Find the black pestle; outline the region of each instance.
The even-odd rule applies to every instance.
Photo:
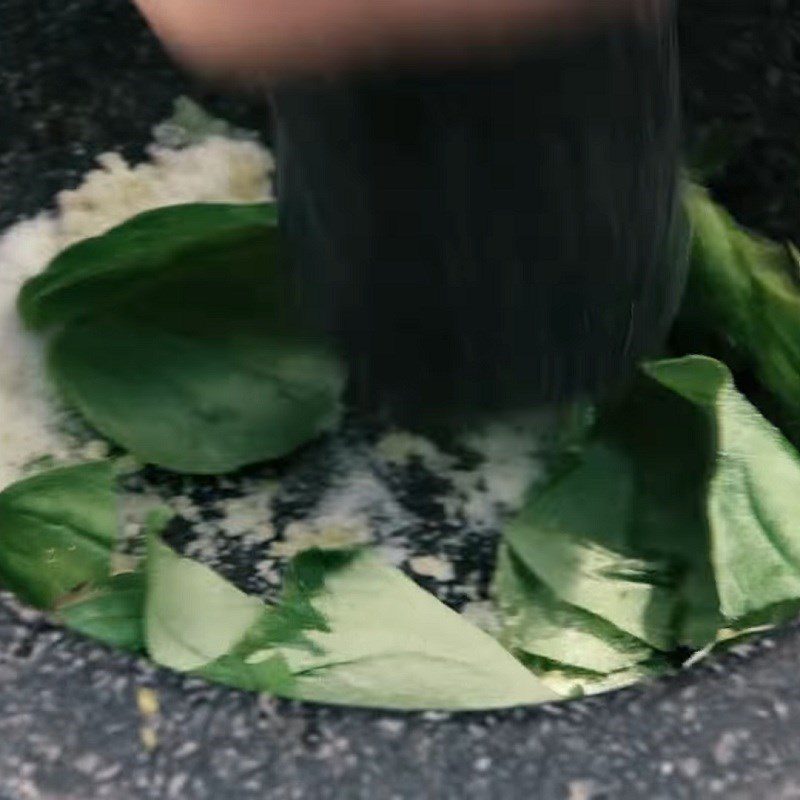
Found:
[[[375,70],[333,79],[302,79],[276,87],[272,94],[278,161],[278,193],[301,301],[311,320],[339,343],[349,364],[355,402],[373,408],[388,408],[401,419],[495,410],[599,396],[620,386],[642,358],[660,351],[679,302],[684,285],[688,232],[680,206],[678,77],[673,19],[617,25],[548,43],[543,41],[470,64],[445,68]]]

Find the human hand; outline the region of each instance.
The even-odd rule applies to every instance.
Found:
[[[651,17],[666,4],[663,0],[134,0],[159,36],[180,61],[207,73],[225,75],[279,75],[292,72],[315,71],[329,72],[387,59],[455,60],[469,56],[479,49],[507,46],[533,35],[548,35],[635,15]]]

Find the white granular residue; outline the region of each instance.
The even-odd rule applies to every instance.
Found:
[[[430,555],[414,557],[409,560],[409,565],[413,572],[419,575],[430,577],[442,582],[452,581],[455,577],[453,564],[439,557]]]
[[[417,461],[432,473],[446,480],[454,489],[441,499],[450,519],[463,522],[478,530],[496,530],[504,516],[520,507],[529,488],[544,477],[545,472],[543,455],[556,425],[555,412],[540,412],[509,419],[494,421],[465,432],[461,438],[461,446],[481,457],[478,466],[466,469],[458,465],[458,460],[424,437],[402,431],[391,431],[379,439],[375,446],[375,455],[385,463],[396,466]]]
[[[58,224],[60,243],[62,247],[88,237],[98,235],[138,214],[158,207],[191,202],[256,202],[270,197],[269,175],[273,162],[268,152],[257,143],[212,137],[197,145],[178,150],[154,146],[149,149],[150,161],[132,167],[118,153],[107,153],[98,158],[99,169],[90,172],[76,190],[62,192],[57,199],[59,213]]]
[[[516,510],[521,505],[530,486],[543,477],[544,468],[542,456],[548,437],[552,436],[555,424],[554,412],[538,412],[510,421],[493,422],[465,435],[463,441],[466,446],[483,456],[484,461],[478,470],[487,494],[508,510]]]
[[[376,454],[387,462],[394,464],[402,464],[417,458],[426,468],[435,473],[445,472],[453,468],[455,461],[453,457],[441,451],[435,444],[425,437],[407,432],[394,430],[387,433],[376,444]]]
[[[262,541],[267,541],[275,537],[275,531],[270,521],[271,512],[270,505],[275,488],[274,484],[263,484],[249,488],[248,493],[241,497],[230,498],[220,501],[217,506],[224,517],[224,524],[221,528],[223,535],[230,537],[242,537],[247,536]]]
[[[315,511],[315,516],[330,523],[347,525],[352,520],[370,520],[374,539],[385,540],[398,530],[414,524],[419,520],[400,504],[386,482],[379,477],[361,453],[351,454],[344,448],[340,448],[334,476],[331,484],[320,500]]]
[[[0,339],[4,353],[0,361],[0,441],[0,489],[18,479],[29,462],[48,456],[60,462],[67,458],[72,444],[67,436],[60,433],[62,413],[45,375],[43,348],[40,340],[24,331],[16,310],[16,298],[22,283],[38,272],[61,249],[54,218],[43,216],[14,225],[0,240]]]
[[[142,537],[149,514],[155,510],[163,506],[163,500],[158,494],[151,490],[140,492],[128,492],[122,493],[119,505],[119,513],[121,529],[121,540],[120,545],[124,551],[140,549],[143,544]]]
[[[299,553],[312,548],[325,549],[341,549],[368,543],[372,540],[370,529],[366,520],[357,518],[347,521],[318,518],[312,522],[298,521],[290,523],[284,532],[284,539],[273,543],[271,547],[271,555],[283,558],[291,558]]]

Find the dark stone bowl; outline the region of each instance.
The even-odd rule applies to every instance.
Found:
[[[800,798],[800,682],[797,678],[800,626],[792,625],[674,677],[605,696],[546,708],[466,715],[405,715],[314,707],[270,701],[174,676],[56,629],[2,595],[0,607],[0,800],[59,799],[210,798],[368,798],[563,798],[569,800],[612,798]],[[266,113],[260,98],[231,101],[193,84],[171,67],[124,0],[0,0],[0,228],[48,204],[55,191],[75,183],[97,153],[113,148],[134,156],[148,139],[151,124],[167,115],[174,96],[185,91],[237,122],[259,127]],[[800,7],[793,1],[687,0],[680,16],[689,142],[721,123],[734,133],[736,150],[730,167],[715,179],[713,190],[743,220],[777,237],[800,235]],[[161,699],[157,749],[150,753],[142,747],[134,691],[141,686],[155,686]]]

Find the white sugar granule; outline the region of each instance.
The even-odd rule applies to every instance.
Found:
[[[49,261],[67,246],[87,237],[99,235],[141,212],[172,204],[191,202],[257,202],[272,197],[269,175],[273,166],[272,156],[256,142],[213,137],[179,151],[157,146],[151,148],[149,161],[132,167],[116,152],[98,157],[99,168],[89,173],[77,189],[60,193],[54,210],[17,224],[0,236],[0,343],[3,347],[0,362],[0,489],[23,476],[26,465],[48,457],[56,465],[98,456],[99,450],[80,452],[88,444],[65,430],[65,414],[46,375],[42,339],[24,330],[16,311],[16,298],[24,281],[42,271]]]
[[[58,224],[61,247],[101,233],[144,211],[170,205],[194,202],[256,202],[270,197],[269,174],[273,166],[272,158],[264,148],[255,142],[237,141],[216,137],[182,150],[172,150],[157,146],[150,148],[150,161],[131,167],[118,153],[107,153],[98,158],[99,168],[87,174],[82,184],[76,190],[62,192],[57,199],[59,213]]]
[[[275,532],[270,521],[271,515],[271,502],[276,486],[272,483],[265,483],[259,486],[250,487],[248,493],[241,497],[229,498],[219,501],[216,505],[225,518],[221,521],[221,530],[224,535],[230,538],[241,538],[246,536],[266,541],[274,537]]]
[[[346,446],[340,444],[335,471],[330,485],[321,498],[314,512],[314,520],[324,519],[327,524],[347,525],[353,520],[369,520],[375,541],[383,541],[402,529],[419,522],[417,517],[401,505],[388,485],[370,466],[361,453],[349,453]]]
[[[173,512],[188,522],[199,522],[200,518],[200,510],[196,503],[188,495],[182,494],[177,494],[167,499],[167,503]]]
[[[371,541],[371,532],[366,520],[352,519],[347,522],[319,518],[312,523],[304,522],[292,522],[287,527],[282,541],[274,542],[271,547],[271,554],[276,557],[291,558],[299,553],[313,548],[324,549],[340,549],[365,544]]]
[[[456,461],[453,457],[441,451],[433,442],[422,436],[403,431],[391,431],[380,438],[376,444],[375,448],[377,455],[387,462],[394,464],[402,464],[415,459],[419,460],[426,468],[435,473],[441,473],[451,469]]]
[[[72,444],[68,436],[61,433],[62,411],[46,378],[42,343],[39,339],[23,330],[16,309],[17,294],[23,282],[38,272],[60,249],[57,224],[54,218],[45,215],[17,224],[0,239],[0,342],[3,348],[0,363],[0,488],[18,479],[28,463],[46,456],[62,461],[68,457]]]
[[[429,556],[420,556],[410,559],[409,565],[413,572],[419,575],[430,577],[442,582],[452,581],[455,578],[453,564],[436,556],[427,555]]]
[[[544,453],[557,425],[555,412],[546,411],[494,421],[464,432],[459,441],[463,447],[479,456],[481,462],[467,470],[459,466],[456,458],[442,450],[425,437],[402,431],[391,431],[380,438],[375,445],[374,453],[378,460],[393,466],[403,466],[417,461],[433,474],[446,480],[454,490],[441,497],[448,519],[464,521],[474,530],[496,530],[504,516],[520,507],[529,488],[544,476]]]
[[[381,560],[387,565],[400,568],[408,558],[408,548],[396,543],[379,544],[375,550]]]
[[[508,510],[515,510],[521,505],[530,486],[543,476],[543,452],[556,427],[555,412],[542,411],[525,415],[513,420],[492,422],[463,436],[464,445],[483,456],[483,462],[477,470],[488,495]]]

